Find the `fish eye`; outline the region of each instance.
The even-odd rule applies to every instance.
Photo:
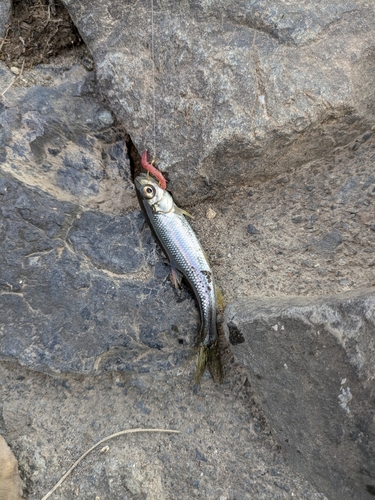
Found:
[[[156,193],[156,191],[154,187],[150,185],[146,185],[145,187],[144,185],[142,192],[143,190],[143,196],[144,194],[145,198],[150,199],[154,197]]]

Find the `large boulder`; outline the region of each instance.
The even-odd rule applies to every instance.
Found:
[[[156,151],[161,168],[168,170],[172,189],[177,200],[186,203],[209,196],[214,196],[223,188],[262,175],[270,175],[323,156],[335,146],[344,144],[366,129],[374,116],[374,95],[375,61],[373,55],[375,36],[375,12],[369,4],[360,0],[352,1],[335,0],[323,5],[299,0],[279,3],[268,0],[248,2],[234,0],[154,2],[154,42],[155,86],[153,80],[151,2],[93,0],[89,2],[63,0],[95,60],[101,87],[140,152],[145,148],[152,149],[154,136],[153,101],[156,113]]]
[[[229,341],[236,356],[248,371],[251,383],[272,426],[282,448],[292,466],[319,488],[331,499],[370,499],[375,492],[375,430],[373,417],[374,413],[375,380],[375,289],[368,289],[341,296],[313,298],[290,297],[286,298],[241,299],[227,307],[226,314]]]
[[[1,315],[0,359],[12,358],[35,370],[54,372],[89,372],[114,369],[119,370],[152,371],[170,368],[179,364],[191,353],[198,324],[198,313],[192,296],[185,290],[179,298],[167,280],[168,270],[139,209],[130,179],[130,169],[124,132],[96,91],[95,74],[87,71],[81,66],[75,66],[69,71],[45,66],[33,71],[33,78],[43,83],[25,88],[11,88],[0,108],[0,269],[0,310],[7,313]]]
[[[0,238],[2,249],[0,260],[0,310],[8,312],[1,318],[0,358],[16,358],[21,364],[43,371],[72,372],[90,372],[107,369],[147,371],[170,368],[180,363],[190,353],[198,323],[198,315],[192,298],[188,296],[186,301],[179,300],[166,278],[168,272],[156,250],[154,241],[149,230],[143,230],[144,218],[139,211],[120,216],[112,216],[93,211],[84,211],[72,203],[59,201],[34,188],[28,188],[17,182],[0,177]]]

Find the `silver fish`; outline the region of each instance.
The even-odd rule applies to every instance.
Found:
[[[135,178],[136,191],[141,206],[145,214],[146,218],[158,241],[169,260],[172,270],[172,277],[175,270],[183,275],[192,289],[199,305],[201,321],[198,346],[198,356],[197,377],[198,382],[207,366],[215,379],[221,379],[221,366],[219,353],[217,329],[217,300],[214,276],[206,255],[198,239],[186,218],[187,212],[176,206],[171,195],[159,186],[149,175],[142,174]]]

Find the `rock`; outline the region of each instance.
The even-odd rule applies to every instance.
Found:
[[[229,331],[229,339],[236,357],[247,369],[251,383],[272,426],[281,446],[291,465],[331,499],[370,499],[375,490],[374,423],[373,419],[375,387],[374,382],[375,368],[375,293],[373,288],[335,297],[303,298],[299,297],[256,299],[243,299],[229,305],[225,313]]]
[[[307,0],[284,2],[276,8],[272,0],[257,0],[250,3],[230,0],[154,3],[154,42],[155,85],[153,79],[151,8],[149,3],[95,0],[81,3],[71,0],[63,0],[95,60],[101,88],[140,152],[153,144],[153,101],[155,96],[157,154],[161,168],[169,172],[170,186],[178,203],[185,204],[220,194],[233,184],[240,186],[256,177],[281,173],[323,156],[337,146],[343,145],[371,128],[374,115],[374,82],[375,70],[371,51],[375,40],[375,13],[370,5],[360,1],[336,0],[317,6]]]
[[[83,210],[73,203],[60,201],[35,188],[28,188],[19,182],[1,178],[0,183],[0,237],[2,248],[1,256],[0,309],[8,312],[1,320],[0,358],[16,358],[22,364],[35,370],[61,372],[90,372],[110,369],[145,371],[167,369],[182,363],[191,350],[198,325],[198,314],[192,297],[185,293],[179,301],[171,285],[165,279],[168,272],[165,265],[164,280],[153,276],[153,266],[162,256],[156,254],[156,245],[148,228],[143,231],[144,219],[140,211],[118,216]]]
[[[23,497],[22,492],[22,484],[18,470],[18,463],[14,455],[7,444],[4,438],[0,434],[0,500],[22,500]]]
[[[191,296],[186,290],[179,299],[166,279],[168,272],[149,230],[143,230],[144,222],[134,195],[124,131],[116,122],[111,112],[98,95],[95,74],[76,64],[69,70],[43,66],[24,76],[44,83],[25,88],[11,87],[0,109],[0,239],[2,247],[0,258],[0,308],[8,313],[1,320],[0,358],[15,358],[21,363],[35,370],[58,372],[89,372],[108,369],[146,371],[165,369],[179,365],[190,354],[198,324],[198,314]],[[157,278],[154,274],[154,264],[159,264]]]
[[[11,0],[0,0],[0,38],[4,37],[6,33],[6,27],[9,21],[11,12],[11,4],[12,6]]]
[[[38,186],[58,199],[78,203],[89,208],[99,208],[103,211],[114,213],[123,213],[127,210],[138,207],[130,177],[130,167],[126,144],[126,135],[124,129],[116,123],[111,112],[99,96],[94,72],[88,72],[80,65],[75,65],[69,70],[61,71],[61,69],[46,66],[40,67],[25,75],[26,79],[38,80],[40,84],[24,88],[14,86],[6,93],[4,101],[0,108],[0,164],[3,171],[32,186]],[[9,73],[4,68],[4,88],[9,80]],[[0,79],[2,75],[0,67]]]
[[[217,213],[210,207],[209,207],[206,213],[206,217],[209,219],[214,219],[216,217]]]
[[[255,234],[259,234],[259,231],[254,225],[250,224],[247,227],[247,231],[248,233],[253,235]]]
[[[119,437],[106,442],[84,459],[51,498],[88,500],[101,499],[143,500],[168,499],[217,500],[221,498],[250,500],[263,497],[269,500],[284,498],[295,498],[299,500],[328,500],[289,468],[275,445],[261,413],[253,406],[249,384],[244,383],[246,375],[233,364],[222,385],[216,384],[207,376],[196,392],[191,386],[191,371],[178,369],[172,371],[133,375],[118,372],[81,376],[69,374],[48,376],[38,372],[28,370],[16,363],[0,363],[1,399],[3,417],[8,439],[17,453],[20,470],[25,479],[27,499],[42,499],[79,456],[101,439],[120,430],[140,427],[180,429],[180,434],[139,433]],[[283,495],[275,481],[291,491],[288,496]],[[254,408],[254,416],[250,415],[249,408]]]
[[[317,240],[316,238],[311,238],[311,245],[314,251],[318,253],[325,254],[331,254],[335,252],[337,248],[341,244],[343,240],[342,235],[339,231],[335,230],[324,234],[321,239]]]
[[[302,216],[295,216],[297,217],[293,217],[291,220],[294,224],[298,224],[302,222]]]

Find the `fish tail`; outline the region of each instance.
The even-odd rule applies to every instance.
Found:
[[[218,341],[217,339],[209,345],[207,345],[202,343],[198,348],[197,368],[196,375],[196,382],[199,383],[203,375],[206,368],[207,367],[211,375],[215,381],[220,382],[222,381],[222,368]]]

